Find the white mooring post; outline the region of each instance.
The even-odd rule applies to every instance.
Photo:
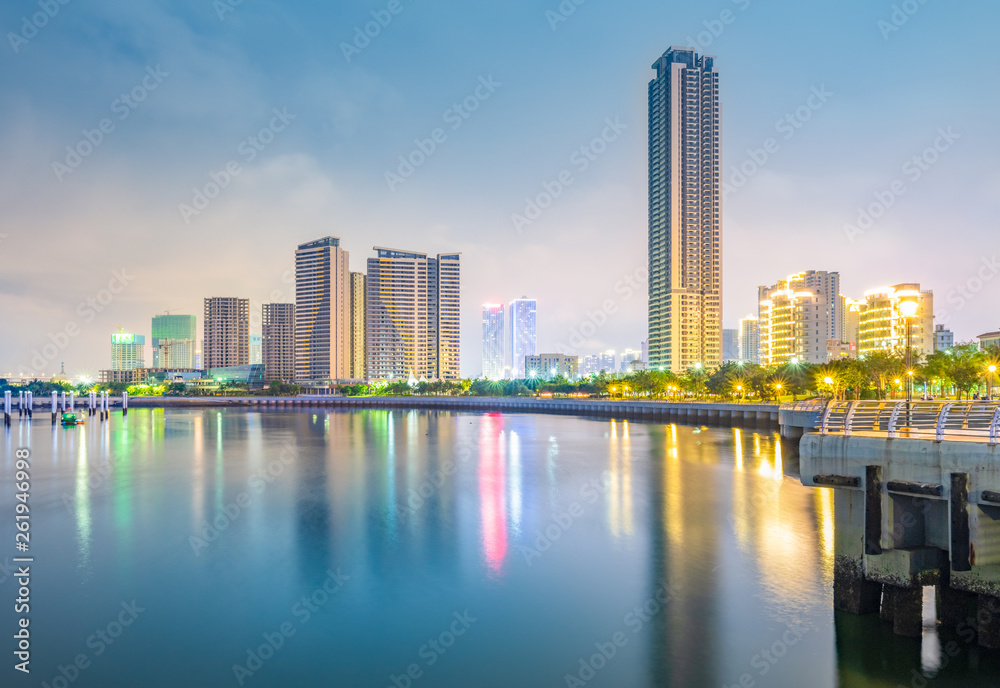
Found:
[[[123,410],[123,417],[127,416],[128,410],[128,396],[127,391],[124,391],[122,396]]]
[[[4,423],[7,427],[10,425],[11,403],[11,393],[8,389],[4,394]]]
[[[52,424],[56,424],[57,420],[57,407],[58,403],[57,398],[57,392],[53,391],[51,395],[51,416]]]
[[[33,393],[29,391],[26,394],[26,399],[27,405],[26,409],[27,417],[30,421],[33,415]]]

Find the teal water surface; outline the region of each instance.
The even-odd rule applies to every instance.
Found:
[[[597,686],[620,688],[675,687],[1000,686],[997,657],[935,629],[931,612],[923,640],[898,639],[874,617],[844,617],[832,611],[833,493],[801,486],[792,449],[768,432],[548,416],[407,411],[313,411],[141,410],[73,429],[51,428],[47,419],[15,425],[0,437],[5,487],[0,497],[0,595],[7,666],[0,667],[0,686],[102,687],[338,686],[379,688]],[[18,448],[31,451],[31,674],[14,671],[17,581],[9,570],[14,556],[14,468]]]

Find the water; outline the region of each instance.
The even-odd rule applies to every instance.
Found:
[[[95,419],[78,429],[50,428],[46,417],[0,435],[4,476],[12,476],[16,448],[30,447],[32,454],[31,678],[12,671],[15,581],[0,567],[4,647],[0,686],[341,686],[374,688],[604,686],[617,688],[767,686],[1000,686],[997,657],[934,629],[932,606],[924,640],[900,640],[875,617],[841,616],[832,612],[833,492],[800,486],[795,458],[771,433],[549,416],[367,411],[350,413],[134,410],[102,427]],[[13,558],[14,501],[9,479],[0,495],[1,563]]]

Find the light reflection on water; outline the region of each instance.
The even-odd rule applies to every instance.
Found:
[[[427,638],[439,635],[452,614],[469,608],[479,620],[462,642],[425,670],[419,686],[563,685],[599,645],[621,630],[628,641],[586,686],[731,686],[748,673],[759,686],[910,686],[914,669],[943,686],[996,685],[996,661],[970,648],[944,666],[937,629],[929,625],[921,642],[895,638],[874,618],[847,618],[831,613],[834,536],[833,491],[800,486],[795,452],[772,433],[566,417],[405,411],[323,412],[133,411],[73,430],[16,424],[3,438],[6,470],[17,446],[33,446],[37,601],[34,608],[40,681],[73,658],[123,600],[140,599],[150,612],[73,685],[122,685],[123,676],[143,676],[142,686],[219,686],[233,682],[232,665],[290,616],[294,603],[320,586],[330,569],[349,571],[350,583],[284,646],[247,685],[306,685],[336,679],[341,686],[384,686],[415,660]],[[803,640],[760,676],[754,661],[791,626],[806,629]],[[635,616],[667,583],[676,594],[646,617]],[[196,553],[190,539],[214,524],[217,534]],[[231,517],[221,518],[241,494],[251,501]],[[0,494],[0,513],[11,513],[11,495]],[[160,663],[163,653],[187,658],[185,663]]]

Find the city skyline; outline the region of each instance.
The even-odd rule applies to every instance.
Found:
[[[732,22],[718,25],[718,11],[696,6],[642,7],[648,22],[627,22],[624,9],[587,5],[554,29],[539,8],[518,2],[481,11],[526,39],[526,55],[513,61],[506,56],[508,44],[447,5],[404,13],[383,36],[348,63],[339,46],[368,15],[358,9],[320,7],[316,28],[287,21],[274,31],[267,10],[244,5],[221,21],[211,8],[176,10],[95,3],[67,9],[26,45],[5,51],[0,93],[7,105],[0,150],[10,163],[0,215],[0,253],[15,258],[0,281],[6,337],[0,341],[0,370],[16,372],[69,327],[69,344],[46,357],[41,372],[91,373],[104,366],[106,336],[120,327],[141,332],[153,314],[172,308],[196,315],[205,293],[238,293],[251,299],[253,322],[261,304],[292,300],[290,245],[332,232],[352,247],[372,245],[365,236],[377,231],[383,244],[407,246],[416,232],[424,245],[461,249],[474,269],[466,279],[461,339],[468,352],[479,349],[478,315],[472,305],[488,301],[516,264],[518,286],[551,306],[552,316],[539,325],[539,350],[555,349],[608,298],[617,300],[613,327],[600,329],[579,349],[596,352],[646,338],[646,296],[625,296],[615,288],[626,277],[642,282],[646,239],[645,87],[651,57],[673,44],[716,56],[724,67],[722,168],[726,233],[723,324],[730,327],[756,307],[746,287],[815,262],[812,245],[823,243],[824,263],[839,267],[845,283],[859,283],[877,270],[884,285],[916,280],[933,291],[959,342],[996,328],[989,306],[998,286],[988,242],[997,178],[990,159],[998,141],[989,117],[997,95],[981,88],[975,75],[924,62],[922,53],[943,33],[962,34],[966,58],[987,71],[999,59],[988,50],[980,12],[993,7],[922,8],[904,26],[883,30],[892,8],[854,2],[808,9],[789,32],[789,2],[764,5],[743,0],[729,7]],[[70,26],[79,19],[101,26],[122,25],[145,39],[143,50],[122,48],[94,56]],[[448,139],[391,191],[385,177],[440,125]],[[567,170],[573,179],[550,208],[518,232],[510,221]],[[115,128],[67,174],[52,171],[106,116]],[[293,77],[280,68],[284,59],[303,58],[321,24],[347,27]],[[233,159],[241,171],[206,208],[194,208],[194,198]],[[423,27],[464,25],[431,53],[410,51]],[[183,256],[137,248],[163,235],[201,247]],[[203,47],[196,57],[213,68],[193,71],[191,57],[176,49],[202,34],[227,47]],[[850,60],[830,61],[846,44],[869,51],[879,63],[877,71]],[[911,269],[946,225],[955,240],[939,246],[933,266]],[[135,88],[143,98],[124,120],[110,104]],[[289,56],[267,52],[248,58],[265,28]],[[468,97],[476,106],[455,130],[443,115]],[[0,11],[3,26],[20,27],[22,12],[13,6]],[[599,36],[620,46],[598,56],[586,49]],[[445,65],[434,85],[416,82],[430,65]],[[67,68],[54,83],[45,65],[55,58]],[[567,78],[588,88],[566,91],[551,86]],[[467,355],[462,375],[474,376],[479,362]],[[352,270],[362,270],[367,253],[354,250]],[[473,60],[450,60],[474,42]],[[198,275],[196,280],[176,280],[179,269]],[[60,279],[39,279],[54,265]],[[272,141],[259,150],[248,139]],[[181,204],[198,211],[182,218]],[[206,115],[193,126],[191,111]],[[240,270],[219,270],[235,260]]]

